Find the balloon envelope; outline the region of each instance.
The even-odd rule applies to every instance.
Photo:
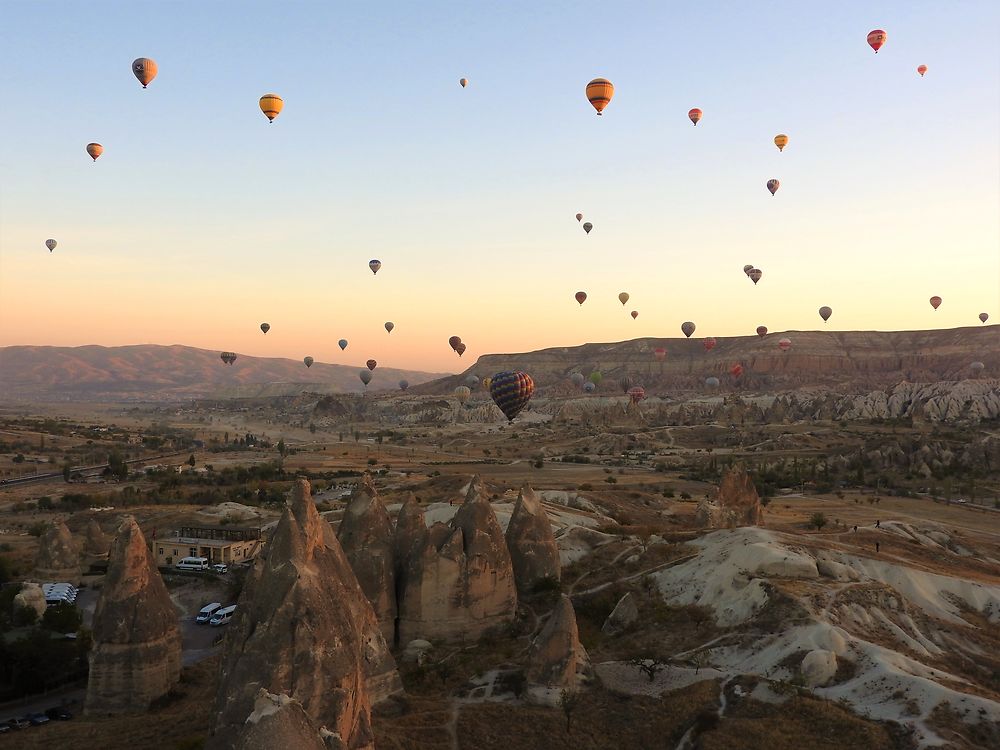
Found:
[[[460,385],[454,389],[454,394],[460,404],[464,404],[468,400],[471,395],[471,391],[470,388],[464,385]]]
[[[924,76],[928,69],[929,68],[925,65],[921,64],[916,69],[919,75],[922,77]]]
[[[775,135],[774,144],[778,147],[779,151],[783,151],[783,149],[787,144],[789,139],[787,135],[783,134]]]
[[[464,342],[459,342],[455,349],[456,353],[457,352],[460,357],[466,352],[467,346]]]
[[[623,306],[626,304],[630,297],[630,295],[626,292],[621,292],[618,296],[619,300]]]
[[[978,317],[981,322],[984,323],[989,319],[989,314],[985,312],[981,312]]]
[[[465,383],[471,387],[476,387],[479,383],[479,378],[475,375],[471,374],[465,378]]]
[[[157,73],[157,65],[152,59],[146,58],[138,58],[132,62],[132,71],[141,84],[144,89],[155,77]]]
[[[721,384],[719,378],[712,376],[705,378],[706,386],[713,387],[717,387]]]
[[[970,369],[974,372],[978,373],[983,371],[985,367],[984,363],[980,361],[975,361],[970,364]]]
[[[366,365],[370,371],[375,369],[377,366],[377,361],[373,359],[369,359],[368,361],[367,359]]]
[[[703,345],[706,351],[711,351],[715,347],[717,342],[714,337],[708,337],[703,340]]]
[[[832,314],[832,309],[828,306],[823,306],[819,308],[819,314],[824,321],[828,321]]]
[[[345,339],[341,339],[338,341],[338,345],[342,351],[346,349],[348,345],[348,341]]]
[[[377,274],[382,265],[380,261],[376,259],[372,259],[369,263],[369,267],[373,274]]]
[[[103,146],[98,143],[89,143],[86,147],[87,153],[91,156],[94,161],[103,153]]]
[[[743,272],[747,275],[749,276],[750,271],[751,271],[755,268],[752,264],[748,264],[743,267]]]
[[[583,388],[584,392],[588,393],[592,393],[596,389],[596,385],[592,382],[588,382],[584,383]]]
[[[619,379],[618,383],[623,393],[627,393],[632,386],[633,386],[634,382],[630,376],[626,375]]]
[[[489,390],[491,397],[510,422],[522,411],[529,401],[534,390],[534,384],[531,376],[522,371],[508,371],[495,374],[490,380]]]
[[[790,339],[786,338],[781,338],[778,343],[779,348],[783,351],[788,351],[791,347],[792,343]]]
[[[731,366],[729,371],[731,376],[735,379],[739,378],[743,374],[744,370],[743,366],[739,363],[736,363]]]
[[[270,325],[265,322],[260,324],[260,329],[265,335],[270,329]]]
[[[609,80],[602,78],[595,78],[588,83],[586,89],[586,94],[588,99],[599,115],[601,115],[606,106],[610,103],[614,93],[614,89],[613,85]]]
[[[570,380],[574,385],[578,387],[582,387],[585,381],[583,374],[579,372],[575,372],[570,375]]]
[[[578,291],[575,295],[576,300],[581,306],[587,298],[586,292]]]
[[[387,332],[391,333],[394,327],[394,323],[390,321],[385,323],[384,326]]]
[[[593,227],[593,226],[591,222],[586,222],[583,224],[583,228],[586,233],[589,234]]]
[[[690,321],[682,323],[681,329],[685,336],[689,338],[694,333],[696,329],[696,324]]]
[[[314,361],[313,357],[309,356],[305,356],[303,360],[304,364],[308,367],[307,368],[311,367],[314,362]]]
[[[767,326],[757,326],[756,331],[757,335],[762,338],[765,337],[768,332]]]
[[[49,239],[45,241],[45,246],[52,252],[57,245],[57,241],[53,239]]]
[[[600,371],[595,370],[590,374],[588,380],[598,386],[604,377]]]
[[[283,100],[276,94],[270,93],[262,96],[259,101],[260,108],[271,123],[283,109]]]
[[[696,126],[702,117],[703,113],[699,108],[694,108],[688,111],[688,116],[692,123]]]
[[[632,404],[637,404],[645,398],[645,392],[643,386],[634,386],[627,390],[627,394]]]
[[[654,350],[654,357],[659,361],[663,361],[667,354],[667,350],[664,348],[658,348]]]
[[[367,370],[363,370],[359,372],[359,378],[366,387],[371,381],[373,376],[371,372]]]
[[[460,342],[461,344],[461,338],[458,336],[451,336],[448,340],[448,344],[453,350],[457,347]]]
[[[409,385],[407,380],[404,379],[399,381],[398,385],[400,390],[404,391],[408,389]],[[361,372],[369,375],[370,378],[370,373],[365,373],[365,371],[361,371]]]
[[[767,181],[766,186],[772,196],[776,193],[780,186],[780,181],[773,178]]]
[[[750,271],[748,275],[755,285],[757,284],[762,277],[763,273],[760,269],[755,268]]]
[[[630,314],[633,319],[636,319],[638,316],[638,311],[634,311],[633,309]]]
[[[887,35],[885,31],[880,29],[876,29],[869,32],[867,36],[867,41],[877,55],[879,50],[884,44],[887,39]]]
[[[468,84],[468,79],[466,78],[461,78],[460,80],[460,84],[464,89]]]
[[[578,222],[582,221],[583,215],[582,213],[577,213],[575,216],[575,217]]]
[[[935,310],[939,308],[943,301],[940,296],[932,296],[929,301],[931,305]]]

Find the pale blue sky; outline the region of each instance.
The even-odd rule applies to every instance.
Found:
[[[717,3],[447,3],[7,2],[0,32],[0,80],[5,94],[0,180],[0,344],[175,343],[354,364],[373,356],[386,365],[458,370],[480,354],[642,336],[678,336],[680,321],[695,320],[699,335],[746,335],[761,323],[774,330],[822,327],[815,308],[830,304],[832,329],[974,326],[981,310],[1000,320],[1000,10],[991,2]],[[583,96],[588,79],[611,78],[617,92],[600,119]],[[133,78],[129,63],[141,55],[156,59],[160,74],[145,92]],[[283,96],[286,109],[270,126],[256,102],[270,90]],[[889,32],[884,49],[875,56],[864,39],[877,26]],[[462,336],[471,351],[459,362],[445,342],[452,333]],[[762,267],[765,277],[755,289],[740,271],[746,262]],[[106,147],[97,165],[83,152],[90,140]],[[596,226],[587,237],[572,216],[579,210]],[[770,142],[778,131],[791,137],[783,154]],[[706,113],[696,129],[685,116],[695,105]],[[770,176],[783,182],[775,199],[763,187]],[[374,256],[385,264],[376,278],[366,268]],[[946,300],[935,314],[926,301],[933,293]],[[622,289],[633,295],[625,311],[615,298]],[[265,340],[255,328],[262,319],[274,326]],[[572,298],[579,288],[591,296],[581,309]],[[51,256],[41,244],[50,236],[61,243]],[[343,335],[353,344],[341,354],[335,341]],[[397,323],[391,338],[381,328],[386,319]]]

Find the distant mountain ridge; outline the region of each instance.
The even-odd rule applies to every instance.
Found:
[[[360,393],[363,389],[356,366],[315,363],[308,370],[301,361],[284,358],[255,357],[241,354],[232,366],[226,365],[219,358],[220,352],[179,345],[140,345],[109,347],[89,345],[80,347],[14,346],[0,348],[0,400],[21,402],[40,401],[159,401],[211,397],[230,398],[263,395],[290,395],[304,391],[319,393]],[[374,371],[369,391],[395,390],[401,378],[417,384],[441,377],[436,373],[380,367]]]

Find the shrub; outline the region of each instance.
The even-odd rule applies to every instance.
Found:
[[[821,530],[828,522],[824,514],[822,513],[814,513],[810,520],[810,525],[815,527],[817,530]]]

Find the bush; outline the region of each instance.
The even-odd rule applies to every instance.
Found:
[[[617,484],[617,479],[612,475],[610,475],[606,477],[605,482],[609,484]]]
[[[692,497],[689,492],[683,491],[680,494],[680,498],[683,500],[690,500],[693,498]]]
[[[38,521],[29,526],[28,530],[28,534],[34,537],[41,537],[47,530],[50,524],[43,521]]]
[[[817,530],[821,530],[828,522],[824,514],[822,513],[814,513],[810,520],[810,525],[815,527]]]

